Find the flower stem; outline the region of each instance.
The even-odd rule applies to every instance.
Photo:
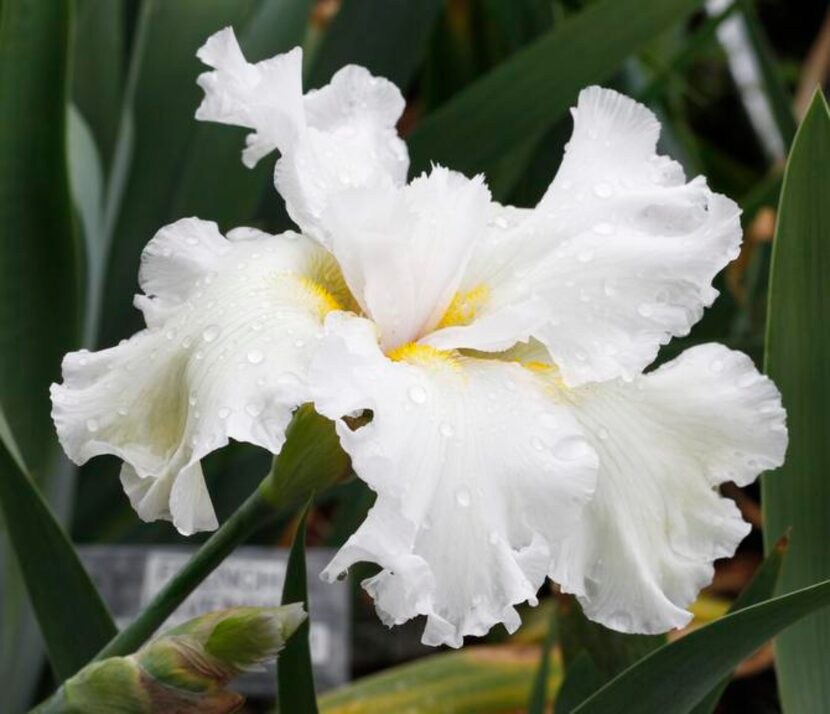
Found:
[[[117,635],[96,655],[95,660],[127,655],[138,649],[165,621],[169,616],[206,577],[240,544],[260,527],[278,515],[274,505],[266,496],[261,486],[255,490],[246,500],[199,549],[182,569],[157,594],[139,616]]]
[[[307,501],[312,493],[320,493],[350,472],[350,461],[340,447],[334,424],[316,413],[309,404],[298,408],[286,431],[286,440],[269,473],[254,492],[201,547],[180,571],[171,579],[134,621],[118,634],[96,655],[95,660],[130,654],[144,644],[198,585],[237,547],[259,528],[286,511]]]

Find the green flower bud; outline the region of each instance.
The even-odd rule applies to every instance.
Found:
[[[274,659],[287,640],[307,617],[300,603],[276,608],[242,607],[208,613],[167,631],[128,657],[115,657],[91,664],[63,684],[55,695],[35,710],[34,714],[150,714],[154,712],[174,712],[178,714],[224,714],[236,711],[244,704],[244,697],[223,688],[231,679],[244,672],[253,670]]]

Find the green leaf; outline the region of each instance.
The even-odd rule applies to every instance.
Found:
[[[556,639],[557,627],[555,615],[551,614],[548,629],[542,648],[541,660],[532,687],[527,710],[527,714],[545,714],[546,704],[549,698],[548,693],[548,682],[550,677],[551,659],[551,650]]]
[[[33,476],[41,481],[53,466],[55,440],[47,385],[58,377],[61,356],[78,342],[80,321],[79,267],[82,253],[73,231],[66,162],[66,98],[69,15],[68,3],[34,3],[21,0],[5,0],[0,7],[0,242],[0,383],[0,405]]]
[[[729,612],[735,612],[764,601],[772,597],[779,579],[788,546],[788,537],[784,536],[776,544],[774,548],[750,581],[745,587],[730,607]],[[731,676],[726,676],[695,708],[692,714],[712,714],[730,681]]]
[[[76,0],[73,45],[72,98],[84,119],[91,129],[104,160],[102,164],[108,168],[114,148],[119,119],[125,71],[125,0]]]
[[[830,444],[827,437],[830,426],[827,398],[830,393],[830,364],[827,359],[828,335],[825,325],[830,311],[830,282],[826,279],[830,266],[830,118],[825,100],[817,93],[797,133],[786,168],[773,247],[767,327],[766,371],[780,388],[788,415],[790,442],[785,466],[762,479],[765,532],[770,535],[792,528],[789,552],[782,572],[780,588],[784,593],[830,576],[830,520],[827,516],[827,505],[830,501]],[[830,660],[827,656],[827,643],[830,639],[830,613],[824,612],[804,620],[776,641],[776,663],[780,692],[785,711],[802,713],[819,712],[830,699]]]
[[[171,207],[191,141],[200,127],[193,116],[202,96],[195,79],[205,68],[194,55],[209,35],[228,25],[238,26],[249,17],[257,5],[255,0],[175,0],[146,0],[141,4],[124,99],[124,106],[107,200],[107,229],[110,245],[100,339],[103,344],[111,344],[140,327],[140,315],[132,306],[140,252],[157,230],[172,219]],[[232,172],[214,177],[230,185],[236,178]],[[244,171],[237,154],[236,162],[240,174]]]
[[[754,8],[754,0],[736,0],[746,24],[748,38],[761,71],[764,91],[771,107],[775,122],[786,147],[791,145],[796,134],[797,124],[793,110],[793,100],[786,87],[768,41],[763,27]]]
[[[103,219],[103,204],[104,182],[100,156],[93,136],[88,124],[75,106],[70,103],[67,118],[68,161],[72,199],[84,238],[86,260],[86,277],[85,334],[87,341],[91,340],[94,325],[100,310],[100,296],[103,280],[103,272],[106,247]]]
[[[280,712],[301,712],[309,714],[317,714],[317,707],[309,643],[310,615],[299,627],[295,635],[287,645],[277,664],[277,693]],[[288,561],[282,595],[282,603],[301,603],[309,616],[306,566],[305,559],[306,521],[311,502],[309,500],[298,522]]]
[[[86,663],[104,643],[117,633],[111,617],[71,544],[35,485],[27,476],[21,457],[11,441],[7,422],[0,411],[0,510],[43,635],[51,664],[61,680],[72,675]]]
[[[0,410],[5,410],[10,428],[35,479],[61,514],[67,511],[73,483],[70,472],[60,473],[55,469],[57,449],[50,414],[48,384],[58,377],[62,353],[77,345],[80,334],[80,247],[73,232],[66,165],[65,120],[70,3],[3,1],[0,5],[0,256]],[[42,667],[43,648],[9,539],[9,523],[4,530],[0,530],[0,601],[2,608],[0,627],[0,687],[5,694],[4,705],[15,711],[22,709]]]
[[[625,671],[574,710],[574,714],[653,714],[684,714],[690,711],[731,671],[744,659],[781,631],[806,616],[830,604],[830,579],[812,586],[754,605],[724,617],[658,649]],[[682,686],[679,686],[678,673],[682,673]]]
[[[559,638],[567,668],[584,652],[588,653],[602,677],[604,682],[609,680],[665,643],[665,636],[635,635],[624,634],[605,627],[588,619],[573,596],[563,596],[559,599],[557,611]]]
[[[484,646],[468,647],[460,651],[440,653],[366,677],[344,687],[322,695],[319,700],[321,714],[388,714],[392,712],[406,712],[410,714],[433,714],[439,711],[455,714],[499,714],[523,710],[540,663],[541,650],[535,646]],[[548,676],[547,691],[554,693],[561,682],[562,672],[560,658],[552,657]]]
[[[327,83],[338,69],[349,63],[365,66],[374,74],[387,78],[405,90],[424,55],[431,30],[442,6],[441,0],[422,0],[414,3],[409,0],[346,0],[332,22],[315,53],[308,74],[308,87],[319,87]]]
[[[702,0],[599,0],[577,15],[567,20],[479,80],[426,118],[408,140],[415,172],[425,169],[432,160],[469,174],[488,170],[507,153],[553,125],[575,101],[579,90],[590,83],[603,81],[619,68],[621,62],[644,42],[673,23],[681,21]]]
[[[567,667],[565,678],[556,698],[555,704],[556,714],[569,714],[592,694],[603,686],[607,680],[598,669],[592,658],[586,651],[582,651]]]

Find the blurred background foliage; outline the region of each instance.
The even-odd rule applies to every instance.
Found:
[[[58,378],[60,355],[70,348],[109,346],[140,328],[140,314],[132,307],[140,250],[160,226],[190,214],[217,221],[223,230],[248,224],[276,233],[292,225],[271,182],[272,160],[248,171],[239,160],[244,130],[195,122],[193,116],[201,95],[194,79],[203,70],[194,53],[210,33],[232,24],[250,61],[303,45],[306,87],[322,86],[344,64],[357,63],[396,82],[409,100],[399,128],[409,143],[415,171],[435,160],[469,173],[484,172],[498,201],[534,206],[555,174],[571,125],[568,111],[581,87],[594,82],[612,86],[650,105],[663,121],[662,149],[681,161],[689,175],[705,174],[713,188],[738,200],[744,212],[745,243],[740,257],[717,279],[722,296],[688,337],[672,341],[661,360],[697,342],[715,340],[747,352],[763,365],[768,272],[784,158],[816,85],[825,85],[830,64],[830,18],[826,0],[238,0],[0,0],[0,40],[4,61],[0,85],[0,170],[17,178],[0,192],[4,232],[0,316],[2,320],[2,406],[29,470],[77,543],[182,543],[170,523],[141,524],[122,493],[115,459],[99,458],[78,471],[59,455],[49,420],[47,385]],[[584,620],[573,602],[550,591],[513,637],[498,631],[459,653],[436,654],[418,644],[419,622],[388,631],[378,623],[354,573],[353,676],[381,673],[346,691],[324,695],[320,707],[327,712],[399,711],[500,712],[525,710],[532,690],[538,702],[549,701],[562,683],[566,664],[582,674],[564,686],[557,712],[582,699],[578,688],[606,680],[662,642],[662,638],[620,637]],[[50,678],[12,558],[0,555],[2,585],[0,621],[0,691],[13,692],[12,711],[22,708],[39,685],[44,692]],[[734,559],[719,564],[715,580],[696,605],[693,627],[721,616],[751,579],[763,557],[758,487],[725,489],[755,528]],[[220,522],[246,498],[269,468],[269,454],[235,443],[206,459],[205,470]],[[354,478],[319,496],[308,515],[308,545],[340,546],[373,502],[368,488]],[[766,646],[741,665],[718,705],[723,712],[778,711],[771,647]],[[295,514],[287,513],[255,538],[260,544],[287,545],[296,524]],[[24,114],[11,112],[8,98],[27,84],[38,83]],[[21,146],[16,129],[22,120],[46,126]],[[51,16],[32,37],[25,30],[54,2]],[[551,651],[545,668],[539,669],[541,651]],[[58,116],[56,126],[33,120]]]

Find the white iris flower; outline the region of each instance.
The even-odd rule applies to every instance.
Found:
[[[652,372],[643,372],[670,337],[687,333],[716,295],[711,279],[737,253],[741,235],[737,205],[710,191],[701,177],[687,182],[679,165],[655,153],[660,126],[650,110],[615,92],[591,87],[580,94],[574,132],[557,177],[535,210],[492,204],[485,184],[439,167],[407,184],[408,154],[393,128],[405,104],[396,87],[356,66],[342,69],[325,88],[302,95],[299,49],[254,65],[245,60],[230,29],[210,37],[198,55],[215,70],[199,77],[207,95],[196,117],[252,128],[242,160],[249,166],[277,147],[275,182],[303,235],[269,236],[242,228],[222,239],[214,225],[190,218],[163,229],[146,248],[140,277],[148,329],[114,349],[66,356],[63,386],[52,388],[61,443],[78,462],[98,453],[115,453],[125,461],[122,480],[141,516],[170,517],[183,533],[216,526],[198,460],[233,437],[279,452],[292,408],[306,400],[336,423],[357,474],[378,493],[372,512],[325,570],[331,580],[358,560],[377,563],[382,571],[364,583],[388,625],[426,615],[425,643],[459,646],[464,636],[485,634],[496,622],[518,628],[517,604],[534,599],[547,576],[578,597],[588,617],[623,632],[661,632],[689,622],[688,606],[712,576],[714,559],[731,555],[750,528],[716,486],[728,480],[743,485],[782,463],[788,437],[779,393],[746,356],[715,344],[697,346]],[[371,423],[353,431],[342,418],[370,409]]]

